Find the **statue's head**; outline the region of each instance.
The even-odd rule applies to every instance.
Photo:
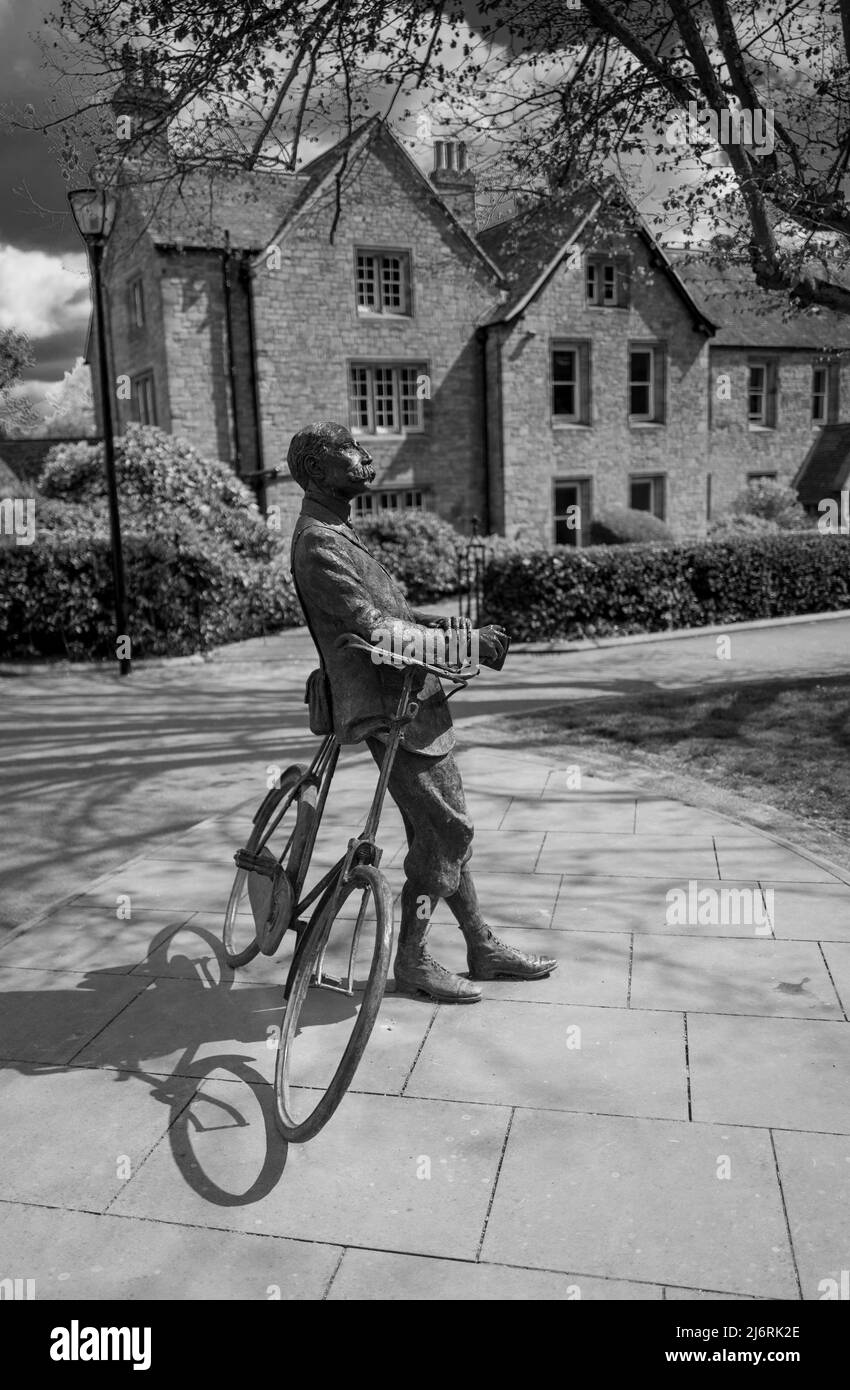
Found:
[[[367,491],[376,476],[370,453],[356,441],[348,428],[335,422],[325,421],[311,424],[294,435],[289,446],[287,461],[291,475],[303,490],[348,499]]]

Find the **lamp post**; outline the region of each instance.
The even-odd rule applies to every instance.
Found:
[[[116,481],[111,389],[108,360],[102,279],[102,265],[105,246],[114,223],[116,208],[116,199],[104,189],[85,188],[71,191],[68,196],[75,223],[86,245],[91,266],[96,328],[97,328],[102,431],[106,467],[110,525],[116,631],[116,638],[128,638],[128,620],[117,486]],[[123,655],[119,660],[120,675],[125,676],[131,673],[131,659]]]

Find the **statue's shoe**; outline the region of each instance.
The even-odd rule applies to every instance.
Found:
[[[468,980],[447,970],[425,952],[414,957],[397,955],[394,970],[396,993],[423,993],[440,1002],[469,1003],[480,1001],[483,991]]]
[[[488,930],[487,936],[468,945],[467,954],[470,977],[478,980],[513,979],[531,980],[544,977],[556,969],[558,963],[556,959],[524,953],[502,942]]]

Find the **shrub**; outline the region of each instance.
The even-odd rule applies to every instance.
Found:
[[[122,519],[129,523],[128,528],[156,536],[206,536],[257,559],[269,558],[276,543],[248,488],[239,480],[228,464],[201,456],[190,444],[155,427],[131,425],[126,434],[115,438],[115,467]],[[106,475],[102,443],[73,442],[57,445],[49,451],[37,487],[44,496],[70,504],[86,504],[97,516],[107,517]],[[80,515],[68,512],[69,520]]]
[[[294,625],[302,620],[289,573],[288,555],[277,534],[269,530],[251,495],[226,464],[204,459],[185,442],[152,428],[133,427],[116,441],[116,470],[120,499],[130,630],[133,656],[178,655]],[[115,655],[109,521],[102,444],[75,442],[51,448],[38,484],[46,495],[36,497],[36,539],[33,546],[6,548],[0,564],[0,652],[7,656],[62,654],[81,659]]]
[[[780,529],[776,522],[765,517],[746,513],[740,514],[728,513],[709,523],[708,538],[713,540],[732,539],[738,536],[776,534]]]
[[[808,533],[800,535],[780,534],[678,545],[646,545],[613,550],[601,547],[575,551],[516,553],[492,560],[484,575],[484,622],[501,622],[517,640],[535,641],[613,635],[708,625],[833,610],[850,606],[850,544],[845,537]]]
[[[811,523],[794,490],[774,479],[763,479],[750,482],[732,503],[730,510],[733,515],[747,515],[773,521],[781,529],[797,530],[806,528]]]
[[[458,570],[459,556],[468,543],[468,538],[461,535],[447,522],[431,513],[412,511],[386,511],[359,519],[356,523],[357,532],[370,551],[395,578],[412,604],[422,603],[456,591],[458,587]]]
[[[600,510],[593,518],[590,527],[591,544],[612,545],[672,540],[671,533],[666,525],[651,513],[641,510],[612,507]]]
[[[258,635],[300,621],[300,612],[288,583],[284,583],[275,565],[248,565],[242,557],[188,543],[129,533],[123,540],[133,657],[188,654],[222,643]],[[110,542],[107,534],[85,535],[56,531],[37,536],[36,544],[0,550],[0,656],[7,658],[35,655],[89,659],[115,657],[115,632]]]

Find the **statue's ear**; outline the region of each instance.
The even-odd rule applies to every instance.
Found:
[[[322,467],[321,460],[315,455],[308,455],[304,461],[304,471],[309,479],[317,481],[321,481],[324,475],[324,471]]]

